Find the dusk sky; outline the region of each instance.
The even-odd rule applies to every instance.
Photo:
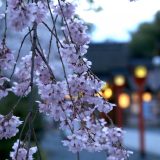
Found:
[[[79,2],[79,7],[78,11],[80,15],[85,21],[93,23],[96,27],[96,31],[94,32],[92,36],[92,40],[96,42],[100,42],[105,40],[109,40],[126,41],[130,40],[130,36],[129,32],[135,31],[138,25],[143,22],[149,22],[153,20],[155,14],[160,8],[160,0],[138,0],[135,2],[129,2],[129,0],[95,0],[96,4],[96,6],[98,5],[104,8],[103,9],[103,10],[97,13],[98,12],[90,11],[86,11],[84,10],[88,8],[88,5],[85,0],[78,0]]]
[[[153,20],[155,14],[159,9],[160,11],[160,0],[138,0],[134,2],[130,2],[129,0],[94,0],[95,4],[95,6],[99,6],[103,8],[103,10],[99,12],[94,12],[96,11],[90,10],[88,12],[89,5],[86,0],[68,0],[70,1],[74,1],[78,4],[78,8],[77,10],[80,17],[86,21],[94,24],[96,29],[95,30],[92,35],[92,41],[97,42],[101,42],[106,40],[123,41],[129,41],[130,39],[130,32],[131,32],[135,31],[140,23],[145,22],[149,22]],[[1,5],[2,0],[0,0],[0,7]]]

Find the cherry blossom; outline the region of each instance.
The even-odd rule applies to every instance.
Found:
[[[5,16],[4,12],[3,14],[2,12],[0,15],[0,20],[4,18]]]
[[[8,12],[10,21],[10,25],[17,31],[21,31],[25,28],[31,26],[31,25],[35,20],[38,23],[42,22],[42,21],[45,17],[46,16],[48,11],[47,12],[46,4],[45,4],[40,1],[36,4],[37,3],[25,3],[18,0],[12,1],[13,0],[8,0],[8,6],[9,4]]]
[[[37,23],[41,23],[47,15],[48,9],[45,3],[41,1],[38,1],[37,6],[36,16],[35,19]]]
[[[19,130],[17,127],[19,127],[22,123],[23,122],[19,120],[19,117],[14,116],[9,114],[9,115],[6,116],[0,115],[0,139],[4,138],[7,139],[12,137],[16,135]]]
[[[12,68],[14,63],[15,63],[14,58],[13,52],[2,42],[0,45],[0,68],[4,70],[11,69]]]
[[[113,159],[118,160],[123,159],[127,159],[132,152],[128,151],[127,151],[120,146],[122,142],[122,135],[123,133],[121,129],[119,128],[111,128],[106,126],[106,123],[104,119],[100,119],[99,123],[98,121],[95,122],[88,117],[83,120],[86,122],[86,127],[88,128],[83,128],[76,131],[72,134],[67,137],[68,139],[69,140],[64,140],[63,143],[64,146],[68,146],[70,151],[71,151],[74,153],[84,150],[87,150],[91,152],[98,151],[107,150],[109,157],[107,157],[111,160]],[[86,131],[87,129],[87,133]]]
[[[67,21],[67,27],[65,24],[64,28],[62,28],[67,36],[70,36],[72,42],[73,41],[76,45],[81,46],[88,44],[90,41],[90,39],[86,33],[87,28],[86,24],[85,26],[83,21],[76,18],[75,17],[74,21],[70,20]]]
[[[5,77],[1,77],[0,80],[0,101],[4,96],[5,98],[8,94],[8,92],[10,89],[5,87],[4,83],[7,82],[11,81],[9,79]]]
[[[55,13],[58,14],[62,16],[63,16],[64,14],[65,18],[69,19],[72,18],[73,14],[74,15],[76,7],[76,5],[68,2],[66,3],[62,1],[60,1],[60,5],[58,4],[54,6],[53,7]]]
[[[21,141],[17,140],[14,144],[12,148],[13,150],[14,151],[10,152],[10,156],[12,159],[13,160],[24,160],[28,159],[29,160],[33,160],[33,153],[34,155],[37,151],[37,147],[33,147],[29,148],[29,152],[27,149],[28,148],[24,146],[26,145]],[[28,153],[28,158],[27,155],[27,151]]]
[[[17,31],[21,31],[25,28],[30,26],[35,19],[35,15],[37,10],[36,5],[35,3],[23,4],[25,3],[21,4],[22,3],[18,0],[12,1],[13,0],[8,0],[8,6],[9,6],[8,10],[10,26],[11,26]]]
[[[12,52],[6,45],[4,42],[1,42],[0,47],[0,99],[2,99],[2,98],[7,96],[8,95],[8,91],[11,90],[7,87],[6,82],[7,84],[10,80],[7,77],[3,76],[2,71],[4,71],[12,69],[14,62],[15,64],[14,57],[14,56]]]
[[[108,160],[127,160],[131,152],[124,148],[122,144],[123,130],[110,124],[110,122],[105,120],[100,117],[100,113],[102,112],[107,115],[116,105],[110,103],[102,97],[99,93],[105,83],[97,78],[91,71],[91,67],[92,63],[85,56],[89,47],[90,39],[87,33],[87,27],[83,21],[76,17],[76,5],[70,2],[62,0],[58,0],[57,4],[53,1],[42,0],[34,1],[7,0],[8,4],[6,15],[11,28],[15,30],[18,35],[20,31],[25,31],[26,28],[30,29],[29,34],[24,37],[24,41],[21,45],[22,48],[26,37],[30,35],[30,52],[26,53],[21,59],[19,65],[16,64],[14,72],[14,79],[11,79],[12,88],[10,89],[6,88],[5,82],[10,82],[10,79],[6,78],[0,72],[0,99],[8,95],[8,91],[11,91],[19,97],[27,96],[30,92],[33,93],[33,84],[37,86],[39,98],[35,99],[32,97],[31,102],[37,101],[39,112],[51,117],[60,124],[59,128],[66,133],[67,139],[62,141],[63,145],[68,147],[71,152],[76,153],[85,150],[91,152],[95,152],[106,151]],[[9,114],[9,116],[0,115],[0,139],[5,138],[10,138],[16,135],[19,130],[17,127],[22,123],[18,117]],[[12,160],[23,160],[27,158],[27,154],[29,160],[33,160],[33,154],[37,152],[37,147],[31,147],[30,149],[26,141],[17,140],[12,147],[13,151],[9,154]],[[8,48],[5,43],[6,39],[6,34],[4,34],[3,42],[0,46],[0,70],[5,70],[12,69],[14,64],[15,64],[13,51]],[[53,54],[51,48],[53,42],[56,42],[54,52],[58,53],[60,62],[62,66],[63,74],[63,80],[54,75],[54,71],[49,62],[51,61],[50,54]],[[48,54],[45,53],[39,34],[39,29],[43,24],[51,35],[49,45],[50,43]],[[34,113],[32,104],[29,108],[30,116]],[[49,17],[52,23],[52,30],[48,24],[48,21]],[[30,124],[33,121],[26,119],[26,122]],[[57,30],[57,22],[59,26]],[[28,129],[30,132],[31,128]]]
[[[16,83],[15,81],[13,84],[12,90],[16,95],[20,96],[24,96],[28,95],[28,94],[30,91],[30,79],[31,63],[31,54],[29,54],[27,55],[23,57],[22,56],[21,62],[20,64],[21,68],[17,68],[16,73],[15,71],[15,75],[16,75],[18,79]]]

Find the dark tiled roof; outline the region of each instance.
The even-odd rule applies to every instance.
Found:
[[[88,51],[87,57],[91,62],[92,60],[93,65],[92,66],[92,70],[97,73],[104,73],[110,70],[117,68],[123,68],[127,66],[128,64],[129,58],[129,54],[128,43],[104,43],[102,44],[91,44]]]

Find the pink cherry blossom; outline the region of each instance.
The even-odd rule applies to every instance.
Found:
[[[97,78],[91,71],[92,62],[89,61],[85,56],[89,47],[90,39],[87,33],[87,27],[83,21],[76,17],[76,5],[71,2],[59,0],[57,4],[53,1],[40,0],[36,1],[7,0],[8,4],[6,15],[7,17],[7,21],[11,28],[17,31],[22,31],[28,27],[31,31],[27,38],[29,37],[30,52],[21,57],[20,63],[16,64],[16,68],[14,72],[14,79],[11,79],[12,89],[6,88],[6,83],[11,81],[3,75],[3,72],[0,73],[0,99],[8,95],[8,91],[11,91],[20,97],[27,96],[30,92],[33,93],[33,82],[37,88],[39,96],[37,99],[32,100],[32,102],[37,101],[39,112],[53,118],[54,120],[59,122],[61,130],[67,133],[67,139],[62,141],[63,145],[68,147],[71,152],[75,153],[84,150],[91,152],[98,152],[103,151],[107,152],[107,160],[127,160],[131,152],[122,147],[123,130],[112,125],[103,119],[100,118],[100,112],[107,114],[112,110],[115,105],[108,102],[101,96],[96,96],[99,92],[104,84],[104,82]],[[18,117],[9,114],[6,116],[0,115],[0,139],[5,138],[11,138],[17,134],[19,125],[22,123]],[[26,138],[25,141],[17,140],[12,147],[13,151],[9,154],[12,160],[26,160],[28,151],[28,160],[33,160],[33,154],[37,152],[37,147],[27,148]],[[6,44],[7,38],[7,34],[4,34],[3,42],[0,46],[0,71],[5,70],[12,69],[15,62],[13,53]],[[55,54],[53,53],[58,52],[61,68],[63,72],[62,79],[54,75],[54,68],[49,64],[50,60],[53,64],[55,59],[51,59],[49,54]],[[42,25],[44,25],[51,36],[49,43],[48,55],[45,53],[39,32]],[[51,49],[55,41],[54,50]],[[52,25],[53,30],[50,29],[50,25]],[[22,43],[20,47],[24,47]],[[30,112],[34,108],[30,108]],[[5,26],[6,31],[8,26]],[[23,43],[26,43],[25,38]],[[14,106],[13,110],[17,108]],[[31,123],[29,120],[27,123]],[[47,21],[52,22],[51,24]]]
[[[6,116],[0,115],[0,139],[4,138],[6,139],[10,138],[14,136],[18,133],[19,129],[16,127],[19,127],[22,123],[23,122],[19,120],[19,117],[14,116],[9,114],[9,115]]]
[[[26,160],[26,158],[29,160],[33,160],[33,153],[34,155],[37,151],[37,147],[33,147],[29,148],[28,159],[27,156],[28,149],[24,147],[26,146],[22,144],[24,143],[23,142],[19,140],[17,140],[14,144],[12,148],[13,150],[14,151],[10,152],[10,156],[12,159],[13,160]],[[17,151],[18,149],[18,153]]]

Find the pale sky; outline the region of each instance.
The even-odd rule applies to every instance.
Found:
[[[82,19],[83,19],[88,22],[92,23],[96,26],[96,30],[97,31],[93,32],[92,39],[92,41],[96,42],[100,42],[105,40],[126,41],[130,40],[130,36],[129,32],[134,31],[135,31],[138,26],[141,22],[152,21],[155,14],[159,9],[160,11],[160,0],[138,0],[135,2],[129,2],[129,0],[94,0],[95,2],[95,6],[100,6],[104,9],[103,10],[99,12],[94,12],[93,10],[87,11],[88,7],[88,3],[86,3],[86,0],[69,0],[72,1],[78,1],[78,10],[77,10]],[[3,0],[0,0],[0,7],[1,5],[1,1]]]
[[[93,34],[92,36],[92,40],[96,42],[100,42],[106,40],[106,39],[111,40],[124,41],[128,41],[130,38],[129,32],[132,31],[136,30],[137,26],[142,22],[148,21],[152,21],[155,14],[159,9],[160,11],[160,0],[138,0],[135,2],[129,2],[129,0],[95,0],[95,2],[99,5],[103,7],[103,10],[97,13],[97,12],[91,11],[87,11],[83,10],[88,8],[87,7],[86,0],[79,0],[80,6],[78,10],[79,14],[80,14],[81,18],[88,22],[90,22],[96,25],[96,30]]]

